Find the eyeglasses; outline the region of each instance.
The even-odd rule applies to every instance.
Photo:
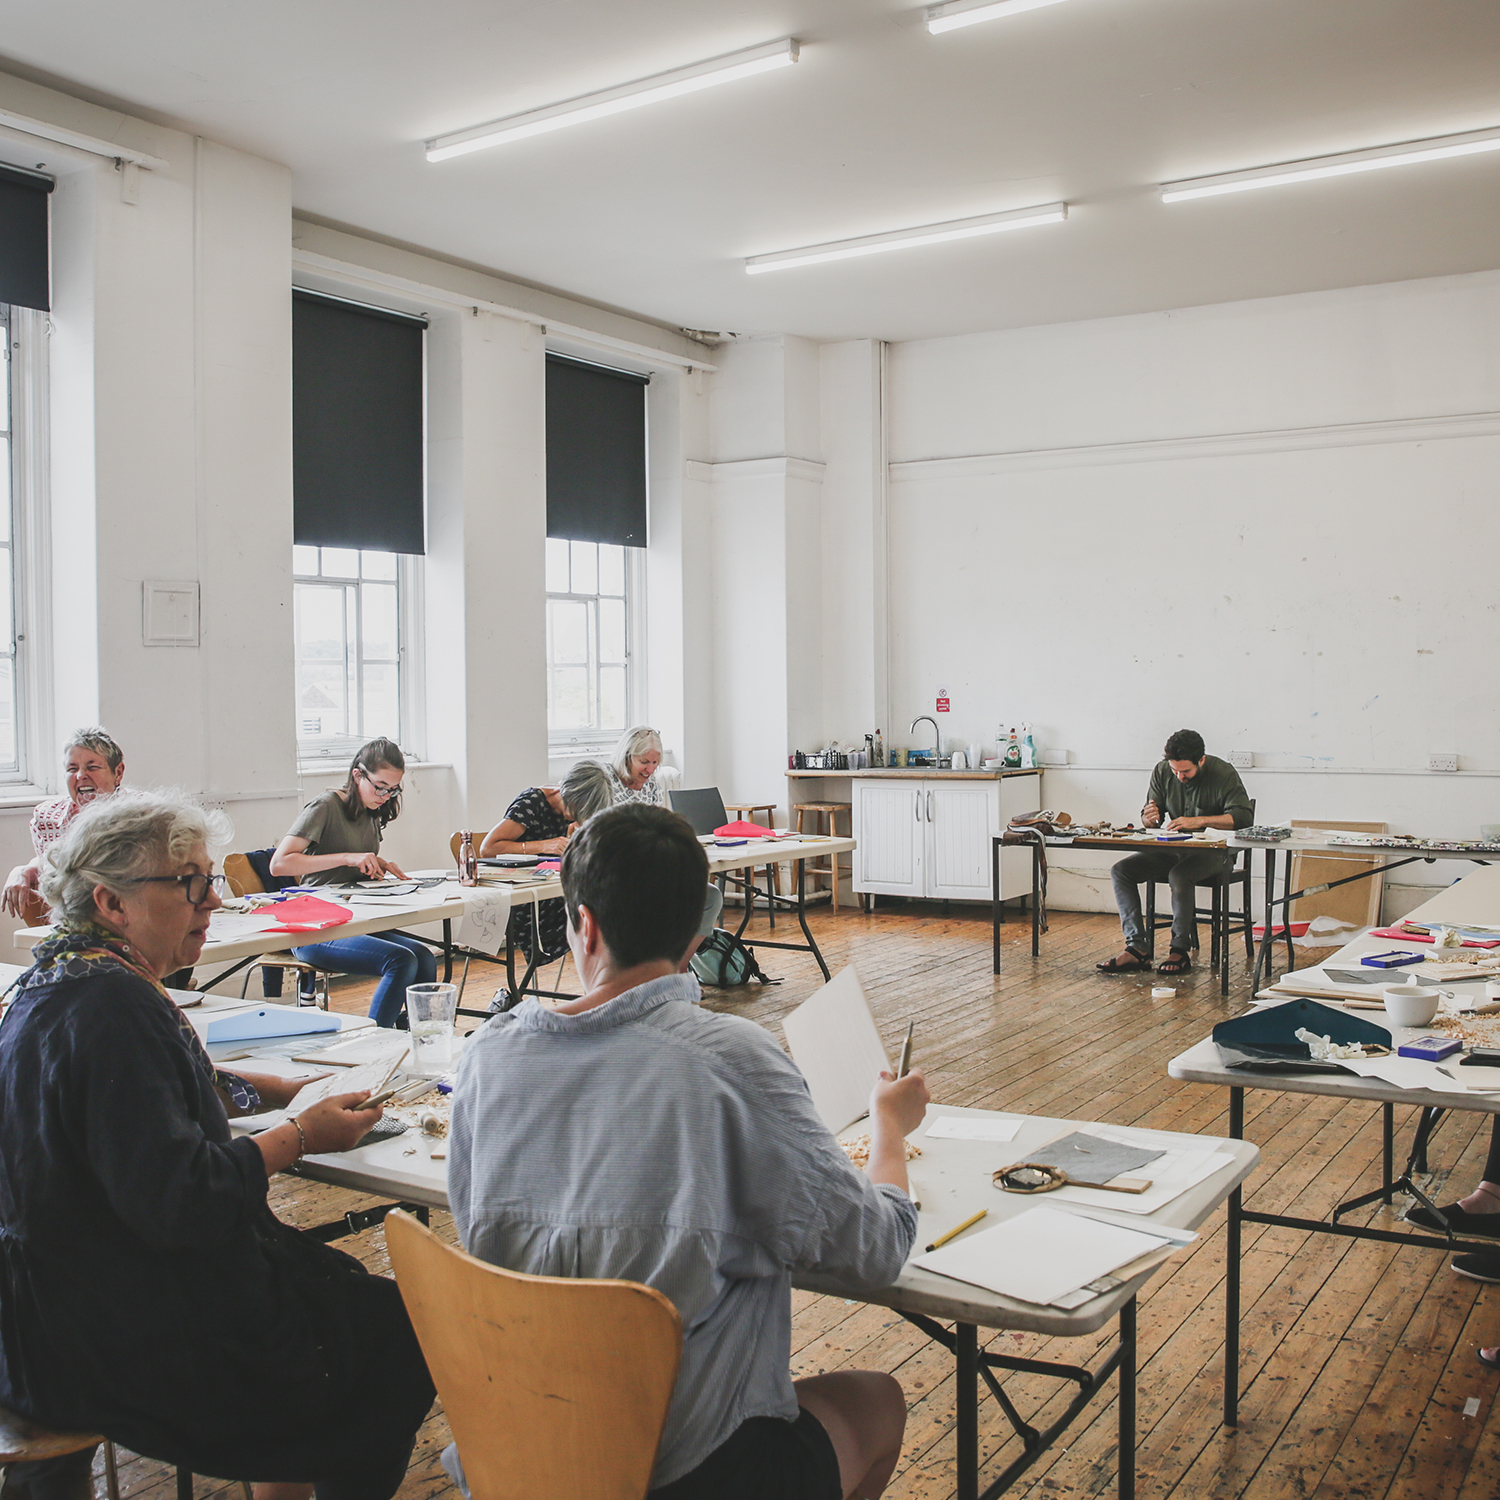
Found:
[[[173,876],[141,877],[134,883],[173,883],[183,887],[189,904],[196,907],[206,904],[210,889],[221,896],[225,888],[225,875],[186,874]]]
[[[390,786],[381,783],[371,778],[368,773],[361,771],[361,777],[369,788],[371,792],[383,800],[388,800],[400,794],[402,789],[400,785]]]

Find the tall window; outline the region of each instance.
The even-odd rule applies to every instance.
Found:
[[[546,548],[548,705],[550,739],[554,744],[597,745],[616,738],[629,724],[631,653],[629,550],[624,546],[548,538]]]
[[[0,304],[0,322],[4,336],[4,359],[0,363],[3,390],[0,394],[0,441],[4,444],[3,477],[0,481],[0,780],[20,780],[24,769],[20,684],[18,680],[18,630],[15,604],[18,592],[15,499],[25,483],[22,435],[17,432],[25,394],[19,387],[27,371],[18,327],[25,313],[13,314],[11,307]]]
[[[347,757],[365,741],[381,736],[402,740],[402,598],[400,561],[395,553],[305,546],[293,547],[298,752],[304,757]]]

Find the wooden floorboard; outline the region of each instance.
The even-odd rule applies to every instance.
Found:
[[[1203,1226],[1199,1242],[1155,1276],[1140,1299],[1136,1493],[1147,1500],[1494,1500],[1500,1493],[1499,1375],[1478,1364],[1475,1348],[1500,1337],[1500,1290],[1452,1275],[1442,1250],[1361,1242],[1268,1226],[1244,1226],[1239,1430],[1221,1428],[1226,1232],[1222,1210]],[[1119,947],[1113,918],[1057,911],[1035,960],[1026,922],[1005,924],[1001,976],[992,976],[987,908],[883,901],[873,913],[819,906],[809,919],[832,970],[854,962],[892,1053],[910,1018],[916,1020],[916,1055],[939,1102],[1212,1134],[1228,1133],[1225,1091],[1168,1079],[1165,1064],[1246,1003],[1244,947],[1233,956],[1228,1000],[1206,967],[1172,979],[1173,998],[1152,1000],[1150,975],[1100,976],[1093,966]],[[889,1494],[896,1500],[947,1500],[954,1495],[955,1419],[951,1357],[889,1309],[799,1292],[793,1298],[792,1370],[798,1375],[851,1367],[888,1370],[902,1382],[908,1401],[907,1443]],[[1246,1097],[1246,1134],[1264,1153],[1245,1193],[1248,1207],[1315,1218],[1379,1181],[1380,1113],[1374,1105],[1253,1090]],[[1111,1386],[1010,1492],[1027,1498],[1114,1495],[1118,1462],[1117,1407]],[[780,1030],[779,1020],[822,983],[810,956],[762,949],[761,964],[781,984],[707,994],[706,1004]],[[1480,1174],[1489,1138],[1485,1116],[1453,1113],[1433,1140],[1429,1189],[1441,1202],[1467,1191]],[[369,1201],[349,1192],[283,1176],[272,1183],[271,1204],[289,1223],[312,1226]],[[1028,1358],[1095,1365],[1113,1348],[1111,1327],[1085,1339],[985,1332],[986,1346]],[[437,1458],[449,1435],[437,1408],[424,1426],[401,1500],[452,1494]],[[1051,1421],[1068,1397],[1057,1383],[1027,1374],[1005,1384],[1027,1421]],[[989,1476],[1022,1451],[995,1402],[981,1407],[980,1436]],[[122,1454],[125,1494],[172,1500],[172,1476],[161,1465]],[[388,1275],[382,1232],[376,1229],[339,1242],[373,1270]],[[332,1000],[338,1010],[364,1010],[371,982],[335,979]],[[475,966],[467,1003],[490,997],[503,971]],[[1355,1221],[1394,1226],[1404,1203],[1361,1210]],[[197,1496],[238,1493],[224,1482],[198,1479]],[[544,982],[575,989],[571,961]],[[1397,1110],[1399,1141],[1409,1138],[1414,1110]],[[776,940],[796,938],[795,924],[777,920]],[[758,914],[746,936],[772,936]],[[434,1227],[451,1238],[451,1219],[435,1213]]]

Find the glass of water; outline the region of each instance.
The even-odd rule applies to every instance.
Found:
[[[450,1071],[453,1062],[457,987],[450,983],[421,983],[407,986],[406,1001],[412,1050],[411,1071],[422,1076],[437,1076]]]

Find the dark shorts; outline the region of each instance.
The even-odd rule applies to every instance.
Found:
[[[843,1500],[837,1454],[825,1429],[809,1411],[801,1410],[794,1422],[766,1416],[748,1419],[695,1469],[666,1485],[650,1491],[648,1500]]]

